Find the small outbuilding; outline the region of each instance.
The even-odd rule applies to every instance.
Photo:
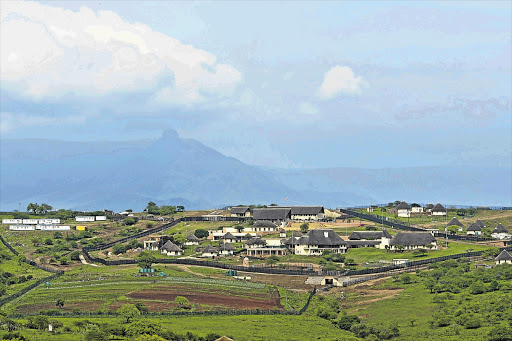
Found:
[[[194,245],[199,245],[199,241],[200,241],[198,237],[197,237],[192,233],[190,233],[186,238],[186,240],[184,244],[185,245],[189,246]]]
[[[482,234],[482,229],[480,225],[479,225],[475,222],[470,225],[466,231],[466,234],[469,235],[473,235],[477,236]]]
[[[183,250],[169,240],[161,247],[161,249],[160,250],[162,254],[165,254],[169,256],[182,256],[183,254]]]
[[[495,258],[496,264],[512,264],[512,255],[510,255],[510,253],[505,250],[504,250]]]

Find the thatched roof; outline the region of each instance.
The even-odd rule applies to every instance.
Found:
[[[396,210],[411,210],[411,207],[404,201],[402,201],[396,208]]]
[[[254,209],[253,214],[255,220],[282,220],[290,219],[291,217],[291,209],[289,208],[265,208],[263,209]]]
[[[230,232],[225,233],[227,234],[223,234],[225,235],[220,238],[224,239],[228,239],[232,240],[235,239],[236,241],[236,237]]]
[[[308,232],[307,236],[300,237],[297,242],[298,244],[303,245],[313,245],[334,246],[347,245],[347,242],[344,240],[331,229],[316,229]]]
[[[199,238],[192,233],[191,233],[186,237],[187,241],[194,242],[199,242],[200,240]]]
[[[348,240],[347,243],[350,246],[358,246],[365,245],[372,246],[379,245],[380,243],[380,241],[374,240]]]
[[[183,252],[183,250],[169,240],[161,247],[161,251],[162,250],[170,252]]]
[[[247,241],[246,245],[265,245],[267,244],[266,241],[258,237],[254,237]]]
[[[209,245],[205,247],[202,251],[203,255],[205,253],[218,253],[217,249],[212,246],[213,245]]]
[[[493,233],[508,233],[508,230],[500,223],[499,223],[492,232]]]
[[[244,207],[231,207],[230,212],[233,214],[244,214],[248,211],[250,211],[250,208],[246,206],[242,206]]]
[[[467,229],[467,231],[481,231],[482,229],[480,225],[479,225],[475,222],[476,223],[472,223]]]
[[[458,226],[463,227],[463,224],[455,217],[453,217],[446,225],[446,226],[450,226],[454,225]]]
[[[299,231],[293,231],[291,236],[297,238],[299,238],[303,236],[303,234]]]
[[[433,212],[447,212],[446,208],[442,205],[442,204],[438,203],[430,210]]]
[[[219,251],[234,251],[237,249],[229,243],[225,243],[219,246]]]
[[[381,239],[382,237],[389,238],[391,239],[392,237],[387,230],[382,230],[384,231],[355,231],[349,236],[349,240],[372,240]]]
[[[431,209],[435,206],[434,205],[430,203],[431,204],[427,204],[425,207],[425,209],[428,209],[426,210]]]
[[[399,232],[391,239],[390,244],[392,246],[400,245],[407,246],[425,246],[430,244],[436,241],[432,234],[427,232]]]
[[[324,207],[322,206],[292,206],[291,209],[291,214],[294,215],[316,215],[324,213]]]
[[[276,224],[275,224],[270,221],[258,220],[251,226],[254,227],[266,227],[275,228],[277,227]]]
[[[479,220],[476,220],[476,222],[474,222],[482,228],[485,228],[486,226],[483,221]]]
[[[512,255],[511,255],[506,251],[508,250],[504,250],[494,259],[497,260],[512,260]]]

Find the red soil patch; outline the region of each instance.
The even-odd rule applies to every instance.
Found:
[[[64,308],[60,309],[64,312],[71,312],[75,307],[82,311],[94,311],[99,309],[103,305],[104,301],[86,301],[84,302],[65,302]],[[53,303],[31,304],[20,305],[16,309],[16,313],[33,313],[42,310],[58,309],[54,302]]]
[[[224,294],[200,292],[180,291],[168,291],[162,292],[146,291],[136,292],[126,295],[131,299],[147,301],[160,301],[173,302],[177,296],[184,296],[193,304],[199,305],[200,304],[217,307],[236,309],[272,309],[275,307],[282,308],[279,298],[268,298],[263,300],[246,297],[224,295]],[[147,306],[153,308],[157,311],[163,308],[166,310],[176,305],[163,302],[143,302]],[[110,308],[114,309],[115,302]]]

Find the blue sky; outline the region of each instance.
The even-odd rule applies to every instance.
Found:
[[[166,129],[176,129],[182,137],[192,138],[247,163],[271,167],[364,167],[373,168],[414,166],[467,165],[510,166],[512,162],[511,83],[511,2],[506,2],[213,2],[116,1],[50,2],[3,2],[1,10],[1,138],[23,138],[34,137],[81,141],[155,139]]]

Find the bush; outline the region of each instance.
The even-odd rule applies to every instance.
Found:
[[[124,225],[129,226],[134,225],[136,222],[134,218],[128,217],[123,220]]]
[[[70,255],[70,259],[73,260],[80,260],[80,251],[73,251]]]
[[[205,238],[209,236],[209,232],[207,230],[203,229],[198,229],[194,231],[194,235],[198,238]]]

